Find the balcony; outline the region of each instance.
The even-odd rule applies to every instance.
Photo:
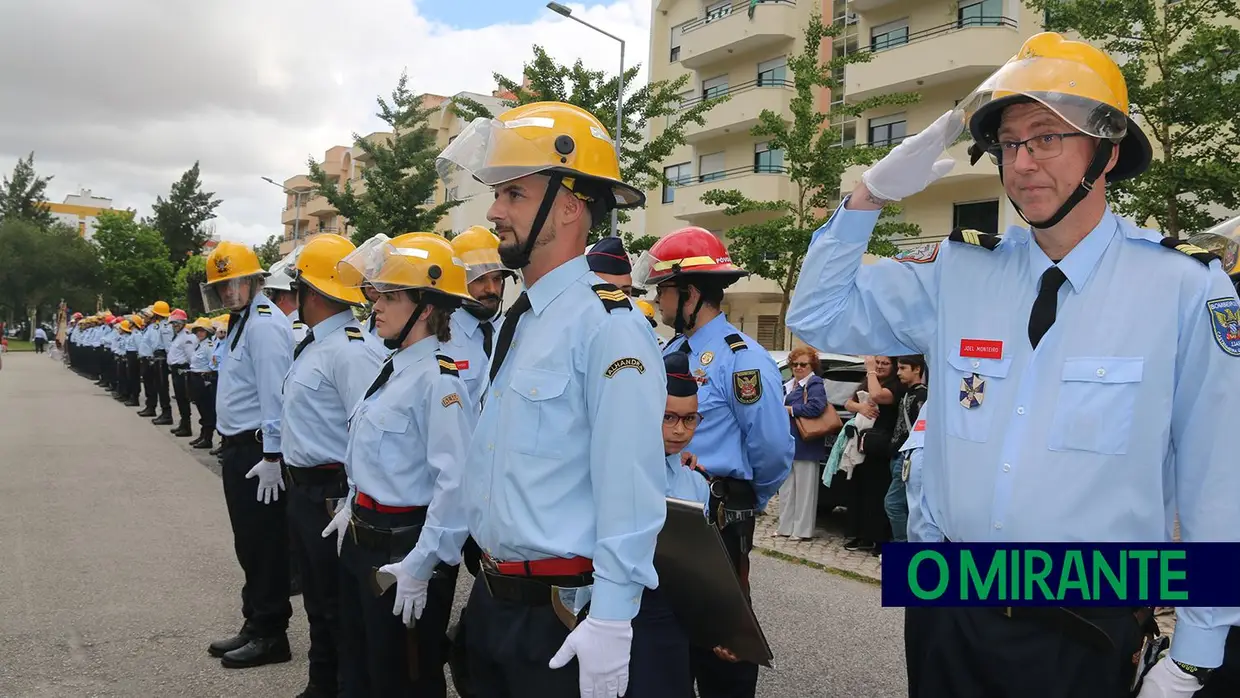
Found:
[[[966,140],[949,147],[946,156],[955,160],[956,165],[949,173],[934,183],[929,187],[975,181],[995,181],[996,169],[989,159],[985,156],[974,166],[969,165],[970,156],[967,151],[972,141]],[[869,166],[857,165],[845,170],[841,177],[840,190],[848,194],[860,183],[862,174]],[[857,147],[867,147],[864,143]]]
[[[796,93],[792,82],[785,80],[762,80],[761,86],[757,80],[730,87],[725,93],[729,99],[715,106],[704,115],[705,121],[701,127],[691,122],[685,126],[685,141],[692,144],[710,140],[731,134],[748,134],[751,128],[758,124],[761,111],[765,108],[782,115],[790,115],[790,103]],[[682,103],[682,111],[703,102],[706,97],[699,97]]]
[[[327,217],[333,217],[339,213],[328,201],[324,196],[316,196],[303,203],[303,208],[308,215],[320,218]]]
[[[303,205],[298,213],[297,207],[289,206],[282,211],[281,222],[285,224],[292,225],[296,220],[300,220],[303,230],[309,223],[309,217],[307,210]]]
[[[885,6],[891,5],[899,0],[851,0],[849,9],[854,12],[866,12],[881,8]]]
[[[938,26],[912,33],[908,37],[907,42],[874,52],[869,62],[848,64],[845,76],[845,95],[848,102],[858,102],[868,98],[891,92],[920,91],[949,82],[968,81],[979,83],[1010,59],[1019,47],[1020,37],[1017,20],[1006,17],[979,17]]]
[[[690,224],[708,228],[721,227],[728,224],[744,223],[750,220],[725,216],[721,206],[701,202],[701,196],[708,191],[719,189],[736,189],[749,198],[759,201],[791,200],[794,195],[795,187],[782,167],[772,171],[755,172],[752,165],[694,177],[688,183],[675,187],[675,198],[671,205],[673,216]]]
[[[750,0],[741,0],[729,6],[712,12],[708,16],[685,24],[681,28],[680,61],[685,68],[696,70],[722,60],[727,60],[792,42],[802,34],[795,0],[761,0],[754,8],[753,18],[749,19]]]

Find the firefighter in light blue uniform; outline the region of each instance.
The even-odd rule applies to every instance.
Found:
[[[498,253],[499,240],[493,232],[481,226],[474,226],[453,237],[451,243],[457,255],[467,266],[468,291],[477,303],[458,309],[453,313],[451,340],[445,344],[445,351],[457,361],[458,370],[468,386],[476,404],[481,405],[498,327],[495,320],[499,317],[507,276],[516,279],[516,274],[503,266]]]
[[[1240,470],[1235,467],[1231,423],[1240,409],[1240,302],[1214,255],[1116,217],[1107,205],[1103,182],[1138,176],[1150,163],[1149,143],[1127,114],[1123,77],[1112,60],[1091,46],[1046,33],[1029,38],[1024,49],[962,104],[977,151],[1000,166],[1006,191],[1031,227],[1011,226],[1001,238],[974,231],[954,231],[947,242],[864,267],[860,263],[883,202],[912,196],[951,169],[951,161],[939,159],[963,128],[961,114],[952,111],[884,157],[813,238],[788,315],[788,326],[805,341],[825,351],[890,355],[925,354],[940,386],[929,393],[923,485],[933,520],[951,541],[985,542],[1095,541],[1126,542],[1170,540],[1177,512],[1183,541],[1240,541]],[[969,609],[937,609],[947,633],[922,660],[926,692],[998,680],[1004,687],[1062,680],[1042,695],[1104,694],[1121,688],[1091,670],[1103,662],[1132,656],[1131,636],[1116,644],[1115,656],[1051,651],[1066,644],[1053,630],[1038,631],[1036,621]],[[1240,621],[1239,609],[1180,607],[1172,652],[1147,677],[1141,696],[1190,696],[1204,668],[1219,666],[1228,626]],[[1022,652],[1003,658],[1004,675],[984,677],[997,638],[1011,632],[1011,622],[1030,635]],[[1132,627],[1131,614],[1120,608],[1110,617],[1090,616],[1101,627]],[[1045,197],[1047,182],[1063,183],[1068,199]],[[1078,94],[1108,84],[1096,97]]]

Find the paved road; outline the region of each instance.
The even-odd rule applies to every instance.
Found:
[[[44,355],[7,354],[0,379],[0,697],[155,696],[293,696],[304,686],[307,639],[304,616],[296,598],[290,637],[295,658],[292,663],[246,671],[226,671],[204,653],[209,641],[232,633],[239,624],[240,572],[235,560],[217,471],[209,459],[145,420]],[[761,672],[760,696],[895,698],[904,694],[900,609],[880,609],[877,587],[756,555],[752,569],[755,603],[777,657],[777,669]]]

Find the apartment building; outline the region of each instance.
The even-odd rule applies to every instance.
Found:
[[[61,203],[46,202],[42,205],[50,212],[53,218],[68,225],[79,232],[79,236],[89,239],[93,238],[97,217],[101,211],[112,210],[112,199],[94,196],[90,189],[81,189],[78,193],[67,195]]]

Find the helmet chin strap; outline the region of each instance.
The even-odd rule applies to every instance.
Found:
[[[677,284],[678,294],[678,301],[676,315],[674,320],[673,329],[677,335],[683,334],[687,331],[695,328],[698,314],[703,304],[703,299],[699,290],[699,297],[695,306],[688,319],[684,317],[684,307],[689,300],[688,284]]]
[[[403,344],[412,328],[424,310],[429,304],[424,294],[419,293],[414,311],[410,316],[397,337],[393,339],[385,339],[384,342],[386,348],[394,350],[399,350]]]
[[[531,227],[525,244],[521,249],[517,256],[509,261],[505,261],[505,266],[511,269],[522,269],[528,265],[538,237],[550,213],[563,180],[563,175],[557,172],[552,172],[549,176],[548,184],[539,208]]]
[[[1102,175],[1115,147],[1114,143],[1108,139],[1101,139],[1092,160],[1080,182],[1072,193],[1052,216],[1046,220],[1034,222],[1029,219],[1015,202],[1009,199],[1020,217],[1033,228],[1045,230],[1058,224],[1095,188],[1094,183]],[[1001,165],[998,169],[1001,183],[1003,179],[1003,169]]]

